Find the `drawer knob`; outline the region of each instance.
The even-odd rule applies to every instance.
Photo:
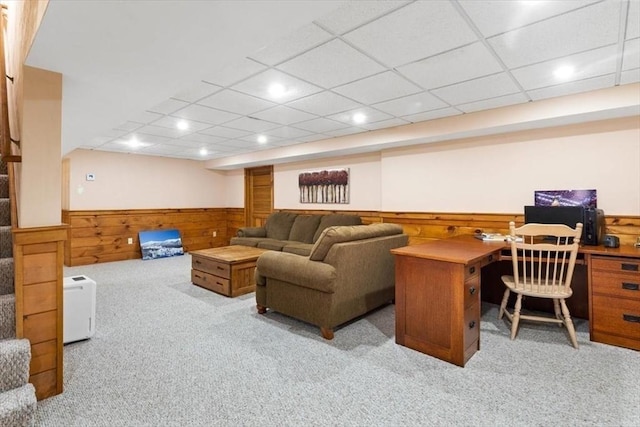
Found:
[[[475,273],[476,267],[474,266],[475,267],[471,267],[469,270],[470,274],[471,274]]]
[[[195,260],[195,264],[200,264],[202,263],[198,260]]]
[[[469,290],[470,295],[474,295],[476,291],[476,288],[474,287],[470,287]]]
[[[488,261],[491,262],[493,261],[493,254],[488,256]]]
[[[622,285],[622,289],[636,291],[640,290],[640,285],[636,283],[623,282]]]
[[[622,263],[621,265],[621,269],[625,271],[637,271],[639,270],[639,266],[638,264]]]
[[[633,315],[629,314],[623,314],[623,319],[624,321],[636,323],[640,323],[640,316]]]
[[[468,327],[469,325],[469,329],[473,329],[475,327],[476,323],[473,319],[471,322],[470,320]]]

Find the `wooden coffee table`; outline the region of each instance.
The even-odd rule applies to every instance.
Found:
[[[254,275],[257,257],[269,250],[252,247],[234,245],[230,246],[191,251],[192,261],[191,279],[194,284],[227,296],[234,297],[255,291],[255,280]]]

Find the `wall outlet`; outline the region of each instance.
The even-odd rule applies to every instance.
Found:
[[[212,234],[213,237],[217,237],[217,231],[213,231]]]
[[[131,238],[128,238],[128,244],[133,244],[133,238],[129,237]]]

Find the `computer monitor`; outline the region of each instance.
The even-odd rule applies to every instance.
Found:
[[[584,206],[525,206],[524,209],[525,219],[525,223],[558,224],[564,224],[573,228],[575,228],[578,222],[584,223]]]

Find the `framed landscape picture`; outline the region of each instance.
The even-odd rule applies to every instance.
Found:
[[[342,204],[349,204],[349,168],[343,169],[338,169],[314,171],[303,172],[299,174],[299,187],[300,203]]]
[[[142,255],[143,260],[175,256],[184,254],[180,233],[178,229],[168,229],[166,230],[161,230],[143,231],[139,232],[139,237]]]

